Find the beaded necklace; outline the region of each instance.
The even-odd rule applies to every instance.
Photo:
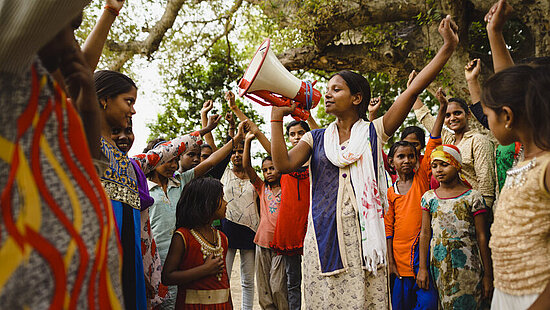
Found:
[[[216,231],[217,244],[213,245],[197,231],[191,229],[190,231],[194,238],[198,241],[201,246],[201,251],[203,255],[204,260],[211,255],[214,255],[214,257],[223,257],[223,247],[222,247],[220,235],[218,230],[214,230]],[[217,281],[221,281],[222,275],[222,271],[216,274]]]

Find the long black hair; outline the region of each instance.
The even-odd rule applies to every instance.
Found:
[[[541,65],[537,66],[529,65],[516,65],[501,71],[495,74],[488,79],[483,86],[482,93],[482,101],[485,106],[492,109],[499,114],[504,106],[511,109],[514,115],[514,122],[517,126],[518,121],[532,128],[532,137],[535,144],[540,148],[546,150],[550,150],[550,123],[547,118],[550,114],[550,66]]]
[[[349,88],[352,95],[360,94],[362,96],[362,100],[359,105],[356,106],[356,110],[360,119],[368,120],[367,113],[371,97],[371,92],[370,85],[367,79],[360,74],[347,70],[343,70],[331,76],[331,78],[337,75],[343,78]]]
[[[176,215],[176,229],[183,227],[191,229],[210,224],[223,198],[223,185],[219,180],[209,177],[197,178],[192,180],[184,186],[183,190],[177,204]]]
[[[113,98],[123,93],[129,92],[133,88],[137,89],[137,87],[133,80],[127,76],[119,72],[108,70],[101,70],[94,73],[94,79],[97,96],[99,100],[104,99]]]

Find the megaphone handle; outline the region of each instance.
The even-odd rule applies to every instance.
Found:
[[[299,120],[307,121],[308,117],[309,119],[310,112],[305,110],[301,108],[295,108],[295,109],[291,114],[292,117],[296,120],[301,121]]]

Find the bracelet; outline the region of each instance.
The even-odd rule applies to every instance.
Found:
[[[278,122],[283,123],[283,122],[282,118],[281,120],[271,120],[271,122]]]
[[[234,147],[234,140],[232,136],[231,138],[231,148],[233,151]]]
[[[119,11],[112,7],[108,5],[107,4],[104,8],[104,10],[106,10],[113,14],[114,16],[118,16],[119,15]]]

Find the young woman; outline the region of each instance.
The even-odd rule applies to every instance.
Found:
[[[439,30],[444,40],[444,45],[433,59],[419,74],[409,87],[400,96],[384,116],[369,123],[365,122],[370,96],[369,82],[361,75],[348,71],[337,73],[329,81],[325,98],[325,111],[338,119],[325,130],[315,130],[306,134],[294,148],[287,152],[282,129],[282,117],[291,113],[294,107],[272,107],[272,134],[271,149],[275,166],[282,173],[294,172],[310,158],[312,200],[308,228],[304,244],[304,265],[305,303],[308,308],[318,309],[338,306],[354,309],[376,308],[381,309],[389,307],[386,273],[386,248],[383,217],[383,210],[387,207],[386,194],[386,184],[381,147],[403,122],[416,98],[432,81],[452,54],[458,42],[457,27],[448,15],[440,24]]]

